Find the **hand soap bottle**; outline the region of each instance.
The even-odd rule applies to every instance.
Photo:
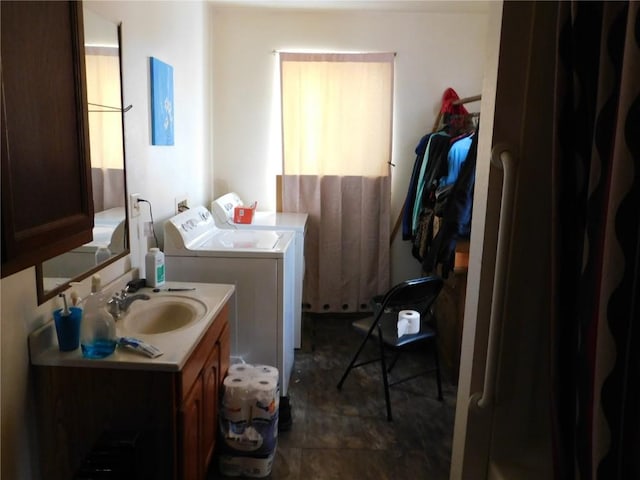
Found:
[[[149,250],[145,257],[146,283],[147,287],[159,287],[165,283],[165,272],[164,253],[158,248],[154,247],[149,249]]]
[[[84,357],[94,359],[103,358],[113,353],[117,343],[115,323],[114,319],[108,312],[106,308],[107,296],[100,292],[100,278],[97,274],[92,277],[92,293],[82,302],[83,316],[80,339],[82,353]]]

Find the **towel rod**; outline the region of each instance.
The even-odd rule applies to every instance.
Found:
[[[89,107],[90,106],[99,107],[104,109],[106,110],[89,110],[89,112],[103,113],[120,112],[125,113],[129,111],[132,107],[132,105],[128,105],[128,106],[124,108],[118,107],[114,107],[106,105],[99,104],[88,102]]]
[[[499,222],[498,239],[494,272],[494,283],[491,304],[490,320],[483,387],[483,391],[471,394],[469,408],[478,410],[494,407],[500,350],[500,342],[502,337],[505,295],[508,277],[508,267],[511,244],[516,182],[517,161],[510,147],[505,144],[496,144],[493,148],[491,154],[491,164],[503,171],[503,189],[501,201]]]

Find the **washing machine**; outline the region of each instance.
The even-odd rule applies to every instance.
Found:
[[[286,397],[294,359],[294,296],[295,256],[292,232],[269,230],[235,230],[218,228],[209,210],[203,206],[196,206],[171,218],[164,223],[164,247],[166,280],[234,284],[236,292],[230,306],[231,357],[249,363],[275,366],[279,369],[281,396]]]
[[[236,193],[232,192],[220,197],[211,202],[211,211],[217,226],[223,229],[244,229],[261,230],[290,231],[294,233],[295,268],[294,291],[294,304],[295,308],[294,319],[294,348],[300,348],[302,332],[302,304],[303,284],[305,269],[304,251],[305,237],[307,231],[308,213],[302,213],[258,211],[254,212],[251,224],[234,223],[234,207],[246,205]]]

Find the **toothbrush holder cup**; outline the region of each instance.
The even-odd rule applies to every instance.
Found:
[[[58,309],[53,312],[56,331],[58,340],[59,350],[64,352],[76,350],[79,346],[80,326],[82,315],[82,309],[78,307],[70,307],[69,310],[70,311],[69,315],[63,315],[63,308]]]

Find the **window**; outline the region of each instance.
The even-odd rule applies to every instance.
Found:
[[[350,312],[368,309],[371,297],[389,288],[390,188],[389,164],[391,156],[393,79],[393,54],[304,54],[280,53],[281,77],[283,145],[283,211],[309,213],[309,225],[305,243],[305,284],[302,303],[309,312]]]
[[[393,92],[393,53],[369,54],[332,54],[280,53],[281,75],[284,175],[330,175],[387,176],[390,170]]]

